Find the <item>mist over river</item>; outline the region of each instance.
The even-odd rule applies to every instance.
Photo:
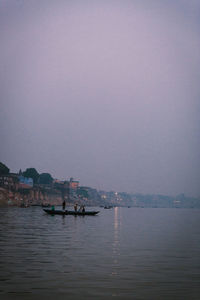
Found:
[[[40,207],[20,208],[0,208],[0,299],[45,299],[48,295],[48,299],[101,299],[171,299],[200,299],[200,210],[190,209],[135,208],[117,207],[111,209],[97,208],[86,208],[87,210],[100,210],[98,216],[63,216],[57,215],[53,216],[45,214]]]

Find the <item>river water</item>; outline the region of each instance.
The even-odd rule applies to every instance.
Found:
[[[0,299],[56,299],[112,299],[189,299],[200,299],[200,210],[190,209],[129,208],[115,208],[111,209],[91,208],[101,210],[98,216],[52,216],[45,214],[39,206],[29,208],[0,208]]]

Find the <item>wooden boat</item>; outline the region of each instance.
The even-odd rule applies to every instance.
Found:
[[[45,212],[51,215],[69,215],[82,216],[89,215],[93,216],[98,214],[100,212],[98,211],[89,211],[81,212],[77,211],[61,210],[43,209]]]

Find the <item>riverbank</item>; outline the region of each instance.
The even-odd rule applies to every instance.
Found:
[[[0,207],[15,206],[21,207],[21,206],[42,205],[48,205],[46,204],[55,205],[61,205],[62,201],[62,196],[60,192],[61,191],[53,190],[47,190],[36,188],[24,191],[12,191],[4,188],[0,188]]]

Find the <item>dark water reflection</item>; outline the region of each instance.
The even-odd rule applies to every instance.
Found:
[[[0,299],[38,299],[38,296],[46,296],[61,299],[109,299],[113,298],[122,299],[200,299],[200,210],[170,209],[116,208],[109,210],[101,209],[100,214],[96,216],[77,217],[71,216],[48,216],[38,207],[24,209],[20,208],[4,208],[0,210]]]

